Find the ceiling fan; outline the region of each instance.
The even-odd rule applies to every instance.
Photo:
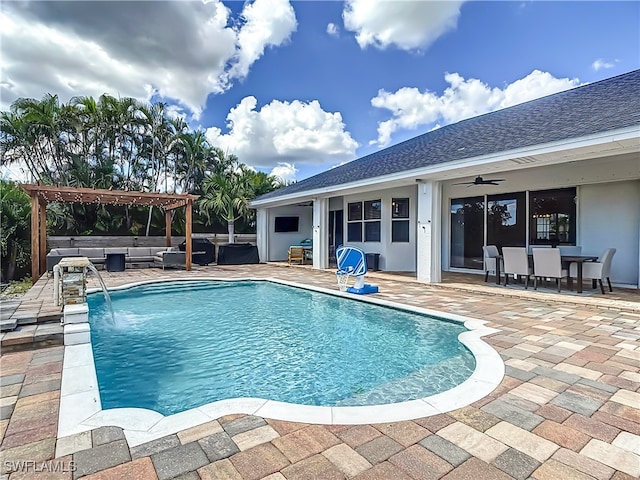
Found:
[[[470,186],[477,185],[498,185],[500,184],[496,182],[501,182],[506,180],[504,179],[482,179],[484,178],[480,176],[476,176],[473,182],[467,182],[457,183],[453,185],[466,185]]]

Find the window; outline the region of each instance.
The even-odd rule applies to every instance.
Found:
[[[500,249],[504,246],[526,246],[526,196],[525,191],[505,194],[487,195],[487,245],[495,245]]]
[[[357,221],[362,220],[362,205],[361,201],[356,203],[349,203],[348,206],[348,221]]]
[[[409,242],[409,220],[396,220],[399,219],[409,219],[409,198],[392,198],[392,206],[391,211],[392,215],[392,242]]]
[[[374,222],[364,222],[365,234],[365,242],[380,242],[381,238],[381,224],[379,220]]]
[[[362,242],[362,225],[361,221],[356,223],[348,223],[347,232],[348,242]]]
[[[575,202],[576,188],[550,190],[530,192],[530,244],[547,244],[556,245],[561,244],[575,245],[576,239],[576,206]]]
[[[392,198],[392,219],[401,218],[409,218],[409,198]]]
[[[299,217],[275,217],[275,232],[298,232],[299,228]]]
[[[375,220],[381,218],[381,200],[375,200],[373,201],[364,201],[364,220]]]
[[[364,242],[379,242],[381,239],[381,199],[368,201],[348,203],[347,236],[348,242],[362,242],[364,237]]]

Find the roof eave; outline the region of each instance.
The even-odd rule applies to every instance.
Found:
[[[426,176],[436,180],[456,178],[456,171],[465,176],[464,170],[473,167],[501,166],[513,170],[576,161],[581,157],[590,158],[606,155],[615,151],[615,154],[640,151],[640,124],[631,127],[603,132],[592,135],[514,149],[415,169],[398,172],[393,174],[369,178],[354,182],[339,184],[321,188],[277,196],[262,200],[252,201],[250,205],[254,208],[263,208],[289,204],[293,202],[306,201],[329,194],[343,194],[366,187],[395,182],[411,184],[419,177],[424,180]],[[601,147],[597,149],[583,151],[591,147]],[[557,155],[564,151],[566,155]]]

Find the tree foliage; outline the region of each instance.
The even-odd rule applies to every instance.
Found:
[[[129,97],[118,98],[105,94],[96,99],[92,97],[73,97],[68,104],[61,103],[56,95],[47,94],[40,100],[23,98],[15,101],[8,112],[0,112],[0,165],[20,168],[31,181],[63,186],[201,194],[208,196],[202,216],[194,218],[195,232],[206,224],[215,229],[222,228],[231,216],[249,230],[252,215],[247,206],[249,199],[281,186],[274,177],[254,172],[240,163],[237,158],[209,144],[203,131],[190,129],[183,119],[170,117],[164,103],[145,103]],[[53,232],[65,234],[160,234],[164,232],[164,217],[158,210],[137,208],[74,204],[52,204],[48,209],[48,223]],[[226,200],[215,200],[214,192],[225,188],[228,195],[235,198],[234,214],[230,214],[229,209],[212,206]]]
[[[281,186],[281,181],[276,177],[268,175],[262,172],[257,172],[240,163],[235,155],[227,155],[218,150],[218,170],[204,177],[202,196],[198,205],[209,223],[213,215],[226,221],[228,229],[229,238],[232,239],[235,232],[235,222],[241,218],[247,219],[251,222],[253,218],[249,205],[251,199],[274,190]]]
[[[0,232],[1,254],[2,259],[1,266],[1,272],[2,282],[10,281],[25,274],[30,264],[30,198],[16,183],[0,180],[1,234]]]

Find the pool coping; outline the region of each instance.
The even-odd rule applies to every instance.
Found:
[[[492,392],[501,382],[505,373],[505,365],[498,352],[482,340],[483,336],[501,331],[484,325],[489,322],[467,317],[393,302],[370,296],[362,296],[315,286],[268,277],[247,277],[232,279],[207,276],[184,279],[153,280],[134,282],[111,288],[111,292],[148,284],[169,282],[218,281],[266,281],[368,303],[436,317],[463,324],[469,330],[458,335],[458,340],[467,347],[476,359],[476,368],[470,377],[459,385],[444,392],[419,399],[383,405],[365,406],[326,407],[295,404],[259,398],[235,398],[213,402],[168,416],[149,409],[131,408],[102,409],[91,343],[65,346],[64,354],[57,435],[59,439],[104,426],[115,426],[123,428],[128,444],[132,447],[212,421],[229,414],[248,414],[277,420],[326,425],[351,425],[393,422],[431,416],[461,408],[481,399]],[[89,289],[87,293],[100,293],[101,289]]]

